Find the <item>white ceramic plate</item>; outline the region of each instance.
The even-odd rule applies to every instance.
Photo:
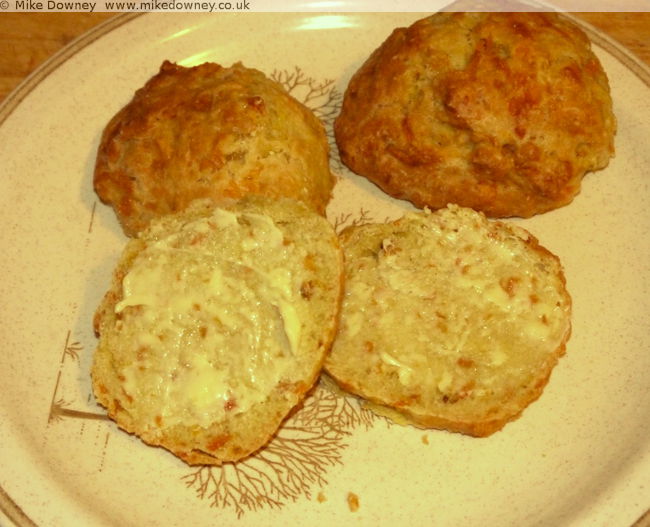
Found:
[[[331,120],[350,75],[394,27],[411,23],[418,13],[243,14],[123,16],[93,31],[55,57],[9,97],[0,110],[1,319],[2,365],[0,372],[0,504],[6,517],[21,525],[395,525],[486,526],[577,525],[630,526],[650,507],[650,148],[650,73],[612,42],[587,27],[610,79],[619,126],[616,157],[605,171],[586,176],[581,194],[570,206],[521,222],[563,260],[574,305],[574,330],[566,352],[540,400],[504,430],[486,439],[392,425],[321,388],[264,453],[245,463],[224,468],[190,468],[161,449],[147,447],[106,420],[91,396],[88,373],[95,342],[90,322],[125,240],[111,210],[97,201],[91,182],[95,152],[104,124],[157,69],[164,58],[187,65],[209,60],[227,65],[238,60],[292,85],[292,93]],[[380,220],[398,215],[404,207],[332,161],[341,176],[329,216],[338,226],[361,218]]]

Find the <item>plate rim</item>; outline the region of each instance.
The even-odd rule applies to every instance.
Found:
[[[0,104],[0,128],[13,112],[32,91],[52,73],[60,67],[68,60],[100,38],[132,20],[148,13],[121,13],[100,23],[79,36],[58,50],[35,69],[12,90]]]

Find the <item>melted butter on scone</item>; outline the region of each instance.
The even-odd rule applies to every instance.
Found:
[[[122,283],[123,297],[114,310],[122,315],[122,330],[134,334],[139,347],[133,361],[121,369],[124,390],[134,401],[132,411],[138,419],[160,422],[167,427],[190,420],[200,426],[207,426],[228,412],[241,413],[265,399],[290,366],[294,355],[298,353],[302,322],[295,307],[294,277],[289,269],[273,268],[261,260],[267,251],[292,251],[291,244],[285,245],[282,233],[269,217],[261,215],[216,209],[212,215],[188,223],[177,233],[160,237],[138,254]],[[232,353],[240,348],[243,353]]]
[[[394,369],[402,386],[411,387],[424,382],[442,394],[460,392],[471,379],[474,395],[493,388],[493,371],[510,369],[514,372],[527,367],[524,356],[539,355],[539,361],[548,348],[560,345],[568,330],[567,306],[555,282],[545,280],[545,272],[536,256],[520,249],[522,241],[528,239],[525,231],[512,227],[509,235],[481,226],[457,221],[453,214],[442,211],[445,224],[430,222],[424,212],[405,215],[410,230],[396,231],[391,238],[384,239],[374,253],[367,256],[369,264],[358,263],[344,300],[344,312],[353,314],[345,325],[342,338],[360,341],[356,346],[363,349],[366,337],[360,330],[366,321],[375,319],[378,338],[373,344],[383,368]],[[485,372],[477,377],[476,370]]]

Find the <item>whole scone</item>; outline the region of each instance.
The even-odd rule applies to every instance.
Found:
[[[568,204],[579,191],[584,173],[605,167],[613,155],[616,124],[607,78],[584,33],[569,20],[553,13],[439,13],[420,20],[409,27],[396,29],[353,76],[345,94],[342,110],[335,124],[335,136],[343,162],[353,171],[371,180],[392,196],[408,200],[419,207],[440,208],[451,202],[479,210],[492,217],[530,216]]]
[[[188,69],[165,60],[157,74],[136,92],[132,100],[112,118],[104,130],[98,150],[94,176],[94,187],[100,199],[113,207],[126,234],[132,236],[146,226],[152,218],[181,210],[196,198],[240,198],[250,194],[292,198],[304,202],[323,215],[335,181],[329,170],[329,148],[323,125],[311,111],[288,94],[283,87],[257,70],[245,67],[239,63],[227,68],[214,63],[205,63]]]
[[[293,408],[301,402],[317,378],[336,331],[342,286],[342,256],[337,236],[327,220],[303,204],[287,198],[250,197],[226,206],[216,206],[209,200],[198,200],[181,212],[153,220],[147,228],[128,242],[116,268],[112,284],[96,313],[94,323],[99,340],[92,367],[93,390],[98,400],[121,428],[140,437],[146,443],[164,447],[188,463],[217,465],[246,457],[267,443]]]

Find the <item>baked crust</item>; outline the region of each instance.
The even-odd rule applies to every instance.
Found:
[[[237,63],[228,68],[210,62],[187,68],[165,61],[157,74],[136,92],[132,100],[112,118],[104,130],[98,150],[94,175],[94,187],[100,199],[113,207],[127,235],[132,236],[146,226],[152,218],[181,210],[196,198],[237,199],[252,194],[291,198],[304,202],[323,215],[335,181],[329,170],[329,148],[323,125],[312,112],[293,98],[277,83],[260,72]]]
[[[419,207],[440,208],[452,202],[479,210],[493,217],[530,216],[565,205],[579,192],[584,173],[605,167],[614,153],[615,122],[607,77],[585,34],[576,25],[554,13],[437,13],[406,28],[396,29],[353,76],[346,91],[340,115],[335,122],[335,134],[341,158],[351,170],[370,179],[390,195],[410,201]]]

